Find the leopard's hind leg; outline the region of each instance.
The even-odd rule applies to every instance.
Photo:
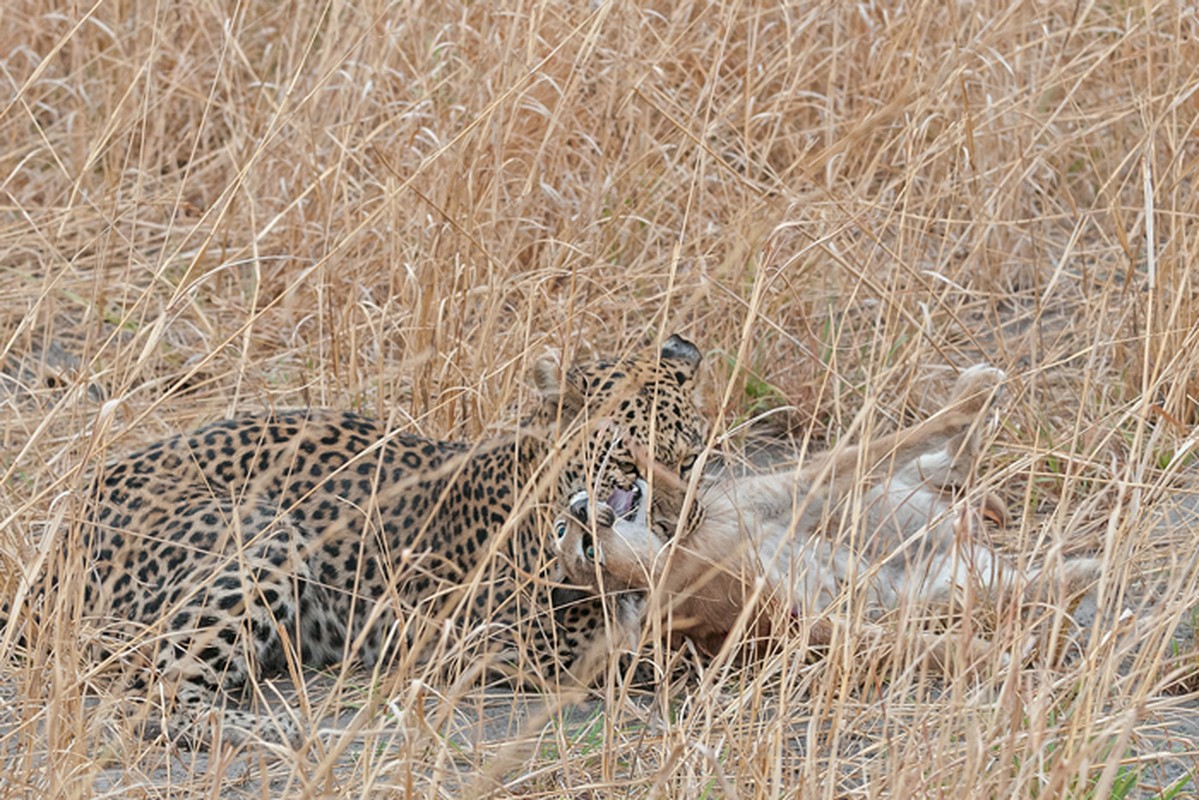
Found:
[[[231,704],[234,695],[265,670],[285,669],[289,652],[293,652],[297,612],[310,578],[302,547],[300,528],[288,518],[278,518],[274,508],[260,507],[234,516],[215,502],[203,512],[222,515],[232,529],[218,533],[208,531],[209,541],[199,543],[199,553],[162,577],[144,604],[125,610],[153,631],[161,624],[154,661],[155,680],[139,677],[134,682],[164,696],[167,703],[166,731],[173,737],[192,744],[208,744],[218,739],[235,742],[253,739],[275,742],[293,742],[297,736],[292,721],[246,711]],[[120,615],[123,610],[117,602],[113,610]],[[189,587],[182,595],[179,586]]]

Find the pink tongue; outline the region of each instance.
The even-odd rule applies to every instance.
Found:
[[[624,518],[632,509],[636,494],[635,490],[629,490],[615,489],[609,499],[608,504],[618,517]]]

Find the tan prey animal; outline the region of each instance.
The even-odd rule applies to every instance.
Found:
[[[840,447],[808,459],[798,468],[762,475],[725,479],[699,491],[703,522],[678,540],[664,539],[649,528],[643,502],[622,518],[606,504],[592,502],[584,491],[572,496],[569,511],[556,521],[561,578],[601,592],[648,592],[647,608],[659,608],[674,638],[684,635],[713,651],[738,627],[762,637],[777,634],[780,618],[815,644],[829,644],[851,609],[865,609],[867,622],[859,631],[864,648],[892,647],[897,636],[875,622],[893,613],[953,620],[981,607],[1023,612],[1050,604],[1071,608],[1096,581],[1100,563],[1089,559],[1067,560],[1056,568],[1027,573],[980,539],[984,516],[1003,522],[1005,509],[990,495],[977,508],[959,498],[975,471],[982,431],[1005,376],[999,369],[978,364],[962,372],[945,407],[925,421],[858,446]],[[990,642],[974,636],[938,635],[921,626],[917,633],[919,658],[941,669],[976,666],[993,649]],[[661,471],[654,480],[678,481]],[[1022,658],[1035,642],[1024,641]]]

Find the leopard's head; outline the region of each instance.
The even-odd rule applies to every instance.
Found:
[[[539,359],[534,368],[534,381],[544,400],[539,416],[556,432],[561,458],[555,466],[559,509],[565,508],[570,497],[581,490],[607,503],[619,518],[631,518],[643,501],[639,482],[648,479],[653,487],[651,513],[653,529],[665,538],[674,534],[679,516],[680,495],[703,447],[707,427],[696,406],[694,398],[701,354],[692,342],[673,334],[660,349],[619,360],[585,362],[564,368],[553,355]],[[697,504],[693,503],[684,529],[698,521]],[[671,480],[655,480],[647,475],[652,471]]]

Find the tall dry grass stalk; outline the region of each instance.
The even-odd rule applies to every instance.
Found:
[[[527,395],[525,367],[547,345],[575,354],[627,352],[674,330],[695,338],[708,353],[707,413],[727,431],[768,410],[773,432],[798,448],[833,442],[868,402],[880,430],[928,409],[955,366],[986,359],[1009,371],[1013,400],[984,469],[986,486],[1004,493],[1015,518],[1000,543],[1024,562],[1089,551],[1106,560],[1100,612],[1085,653],[1062,667],[1000,670],[994,680],[943,682],[912,672],[873,673],[836,652],[813,662],[793,643],[751,663],[719,658],[692,681],[666,681],[648,702],[605,680],[585,704],[516,691],[515,699],[442,684],[420,672],[369,675],[353,668],[310,677],[275,711],[340,728],[300,752],[187,753],[135,738],[115,668],[135,655],[106,643],[105,622],[88,616],[69,570],[36,622],[20,616],[4,635],[0,733],[4,796],[456,796],[470,787],[500,796],[771,797],[1105,797],[1155,793],[1196,764],[1194,615],[1199,607],[1194,453],[1199,387],[1199,191],[1199,20],[1195,6],[1169,2],[635,3],[319,2],[88,3],[6,0],[0,26],[0,556],[8,599],[17,599],[77,538],[89,467],[138,444],[237,411],[311,405],[357,408],[428,435],[471,439],[510,426]],[[646,646],[663,667],[680,656]]]

